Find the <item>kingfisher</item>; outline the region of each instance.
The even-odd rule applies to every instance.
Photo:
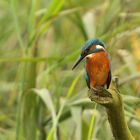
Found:
[[[72,70],[84,59],[85,59],[85,63],[86,81],[87,85],[89,89],[97,89],[98,87],[107,88],[107,89],[109,88],[112,76],[111,73],[111,62],[109,58],[109,56],[105,49],[105,44],[98,39],[91,39],[87,41],[82,48],[80,56],[75,63],[72,68]]]

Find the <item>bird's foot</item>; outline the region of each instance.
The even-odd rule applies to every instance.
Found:
[[[112,96],[110,92],[106,89],[103,87],[95,87],[97,88],[93,88],[89,89],[89,90],[88,94],[90,99],[92,100],[90,101],[94,101],[101,104],[106,104],[110,102],[112,102]]]

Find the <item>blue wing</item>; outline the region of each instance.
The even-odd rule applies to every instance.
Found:
[[[107,56],[110,62],[110,69],[108,75],[107,82],[106,80],[107,90],[109,87],[111,82],[112,76],[112,64],[110,60],[110,55],[108,53]]]
[[[107,83],[106,81],[107,89],[108,89],[110,85],[111,79],[112,79],[111,68],[108,74]]]
[[[85,69],[86,77],[86,82],[89,89],[90,87],[90,80],[87,72],[86,71],[86,65],[85,67],[86,63],[86,61],[84,65]]]
[[[86,71],[86,81],[88,88],[90,88],[90,84],[89,77]]]

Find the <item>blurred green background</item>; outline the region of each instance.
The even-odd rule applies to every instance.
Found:
[[[126,118],[130,129],[136,140],[140,140],[140,44],[140,0],[81,0],[37,0],[1,0],[0,5],[0,88],[0,140],[112,140],[113,138],[107,119],[105,109],[101,106],[90,102],[87,95],[88,88],[85,83],[85,80],[82,63],[75,71],[71,70],[72,66],[79,54],[81,47],[86,40],[92,38],[98,38],[104,42],[111,57],[113,71],[113,75],[119,76],[121,94],[123,98]]]

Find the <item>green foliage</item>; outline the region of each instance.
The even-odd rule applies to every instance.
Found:
[[[140,31],[139,27],[140,21],[140,2],[135,0],[133,2],[126,0],[104,0],[94,1],[90,0],[86,1],[80,0],[77,1],[71,0],[66,1],[62,0],[43,0],[39,1],[35,0],[30,1],[26,0],[20,1],[16,0],[0,1],[0,56],[0,74],[1,78],[0,82],[1,86],[0,93],[0,105],[1,109],[0,116],[0,139],[9,140],[87,140],[112,140],[111,132],[109,127],[104,109],[100,106],[95,107],[96,105],[90,102],[87,96],[87,89],[84,78],[83,65],[73,71],[71,69],[74,62],[80,53],[80,49],[85,40],[96,37],[104,41],[107,46],[107,51],[110,53],[113,67],[113,75],[119,75],[120,79],[120,90],[123,96],[126,117],[130,128],[137,140],[140,136],[140,102],[139,98],[140,92],[139,82],[140,72],[140,52],[139,45]]]

